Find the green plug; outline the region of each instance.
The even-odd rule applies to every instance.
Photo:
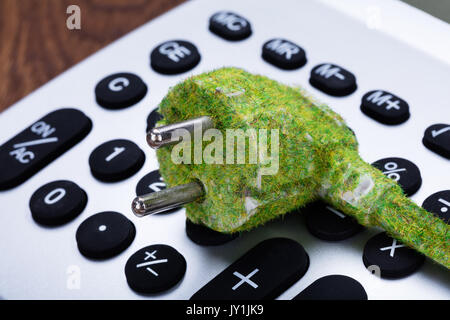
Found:
[[[325,105],[317,102],[300,89],[287,86],[263,76],[254,75],[237,68],[224,68],[192,77],[173,87],[159,105],[159,111],[165,118],[148,135],[149,144],[156,148],[161,174],[168,186],[173,187],[163,191],[136,198],[133,203],[133,211],[141,216],[185,203],[187,217],[193,222],[223,233],[231,233],[249,230],[287,213],[320,199],[355,219],[362,225],[382,227],[390,235],[450,269],[450,240],[449,225],[417,205],[405,196],[398,184],[360,158],[356,138],[340,116]],[[244,134],[245,142],[243,147],[230,145],[228,141],[237,141],[229,134],[230,129]],[[200,136],[200,140],[187,139],[186,133]],[[234,164],[227,158],[231,149],[232,156],[236,153]]]

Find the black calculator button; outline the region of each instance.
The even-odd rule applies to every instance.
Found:
[[[73,182],[69,181],[62,180],[50,182],[44,185],[35,191],[32,196],[29,203],[30,210],[33,218],[37,223],[48,226],[57,226],[69,222],[79,215],[84,209],[87,203],[87,196],[86,192]]]
[[[419,168],[412,162],[408,160],[401,158],[397,158],[394,157],[390,158],[386,158],[378,160],[372,164],[375,167],[381,171],[388,177],[395,181],[400,185],[407,196],[410,196],[417,192],[420,187],[422,183],[422,180]]]
[[[296,296],[292,300],[367,300],[367,294],[363,286],[356,280],[350,277],[342,275],[330,275],[321,278],[315,281]]]
[[[0,147],[0,190],[6,190],[14,187],[25,181],[48,164],[82,140],[90,131],[92,127],[92,122],[85,114],[78,110],[66,108],[58,110],[50,113],[40,119],[8,141]]]
[[[315,66],[311,71],[310,80],[310,84],[314,87],[330,95],[335,96],[344,96],[348,95],[352,93],[357,89],[356,78],[352,73],[345,69],[341,67],[334,64],[329,63],[325,63]]]
[[[154,170],[141,178],[136,186],[136,195],[139,196],[155,192],[158,192],[166,189],[166,185],[163,179],[160,175],[159,170]],[[179,210],[181,208],[174,208],[159,213],[157,214],[165,213],[169,213],[174,212]]]
[[[147,118],[147,122],[146,133],[155,128],[157,122],[163,119],[163,117],[158,111],[158,109],[153,109],[155,110],[151,111]]]
[[[227,11],[221,11],[216,13],[210,18],[209,23],[209,30],[213,33],[224,39],[232,41],[236,41],[245,39],[249,37],[252,33],[251,25],[248,20],[241,16],[235,13]]]
[[[165,291],[176,285],[183,277],[186,271],[186,260],[177,250],[167,245],[161,244],[156,244],[145,247],[133,254],[128,260],[125,267],[125,274],[127,282],[130,288],[138,293],[149,294]]]
[[[289,70],[297,69],[305,65],[307,61],[305,52],[302,48],[291,41],[279,38],[275,38],[268,41],[263,45],[262,52],[262,58],[269,63],[277,67],[282,69]]]
[[[136,232],[134,224],[122,214],[115,212],[101,212],[90,217],[81,223],[76,232],[76,240],[80,253],[86,257],[94,259],[104,259],[112,257],[122,252],[131,244],[135,237]]]
[[[344,214],[325,203],[321,201],[318,201],[304,208],[305,211],[306,225],[310,233],[320,239],[327,241],[339,241],[347,239],[351,237],[364,229],[355,219]]]
[[[402,123],[409,119],[410,115],[408,103],[395,95],[386,91],[380,90],[372,91],[365,94],[362,98],[361,105],[360,107],[362,112],[368,116],[384,124],[391,125],[401,124]]]
[[[120,139],[104,142],[92,152],[89,158],[89,163],[91,171],[94,177],[101,181],[108,182],[112,182],[124,180],[139,171],[145,161],[145,155],[141,149],[134,143],[128,140]]]
[[[159,45],[152,51],[150,59],[151,59],[151,67],[157,72],[164,74],[179,74],[193,69],[200,61],[201,57],[195,45],[187,41],[181,40],[170,40],[172,41],[167,41]]]
[[[207,227],[199,224],[195,224],[188,219],[186,219],[186,233],[189,239],[195,243],[202,246],[216,246],[224,244],[233,240],[238,237],[238,233],[230,234],[226,234],[218,232]]]
[[[437,192],[426,198],[422,205],[423,208],[439,217],[443,220],[448,224],[450,224],[450,190],[443,191]]]
[[[429,149],[438,154],[450,160],[450,124],[434,124],[427,128],[424,134],[423,140],[423,144]]]
[[[249,300],[274,299],[296,282],[305,274],[309,266],[309,258],[305,250],[300,244],[293,240],[285,238],[273,238],[261,242],[228,267],[198,291],[190,298],[193,300]]]
[[[400,242],[390,237],[384,232],[382,232],[369,239],[364,248],[363,257],[363,263],[368,268],[373,266],[379,268],[381,278],[390,278],[392,279],[405,277],[415,272],[423,263],[425,259],[424,256],[412,249],[404,245]]]
[[[140,77],[131,73],[118,73],[106,77],[99,82],[96,87],[95,90],[96,99],[99,105],[108,109],[121,109],[129,107],[137,103],[143,99],[147,92],[147,87]]]

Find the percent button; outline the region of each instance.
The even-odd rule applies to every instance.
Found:
[[[417,192],[420,187],[422,183],[422,180],[419,168],[412,162],[408,160],[401,158],[397,158],[394,157],[390,158],[386,158],[378,160],[371,165],[382,171],[385,175],[391,179],[396,181],[400,185],[407,196],[410,196]]]

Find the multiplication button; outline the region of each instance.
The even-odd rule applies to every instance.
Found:
[[[183,277],[186,271],[186,260],[177,250],[167,245],[162,244],[158,244],[145,247],[133,254],[128,260],[125,267],[125,274],[127,282],[131,289],[139,293],[150,294],[168,290],[179,282]]]
[[[144,98],[147,92],[147,87],[140,77],[131,73],[118,73],[106,77],[98,83],[95,89],[96,100],[100,106],[109,109],[122,109],[134,105]]]
[[[121,181],[133,175],[141,168],[145,161],[145,155],[141,149],[134,143],[128,140],[120,139],[104,142],[92,152],[89,158],[89,166],[94,177],[101,181],[110,182]]]
[[[423,263],[425,259],[423,255],[397,241],[397,240],[390,237],[384,232],[376,235],[369,240],[364,247],[363,258],[363,262],[367,269],[372,266],[379,268],[381,278],[400,278],[405,277],[415,272]]]
[[[72,220],[82,212],[86,206],[87,202],[87,196],[86,192],[73,182],[64,180],[60,180],[58,181],[54,181],[44,185],[34,192],[30,200],[29,205],[33,219],[39,224],[49,226],[55,226],[64,224]]]

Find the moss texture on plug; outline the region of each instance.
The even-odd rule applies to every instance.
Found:
[[[279,129],[279,171],[273,175],[261,175],[262,164],[174,164],[171,158],[172,146],[159,149],[157,153],[161,174],[170,187],[198,180],[203,184],[206,194],[202,200],[186,205],[187,216],[191,221],[205,225],[217,231],[229,233],[248,230],[318,199],[322,199],[343,212],[354,217],[364,226],[381,226],[391,235],[449,268],[449,226],[408,199],[397,184],[359,157],[356,138],[340,116],[325,105],[316,102],[301,89],[287,86],[263,76],[254,75],[237,68],[224,68],[192,77],[173,87],[160,104],[159,112],[165,117],[159,124],[174,123],[202,116],[210,116],[213,120],[215,128],[220,130],[226,137],[225,129]]]

